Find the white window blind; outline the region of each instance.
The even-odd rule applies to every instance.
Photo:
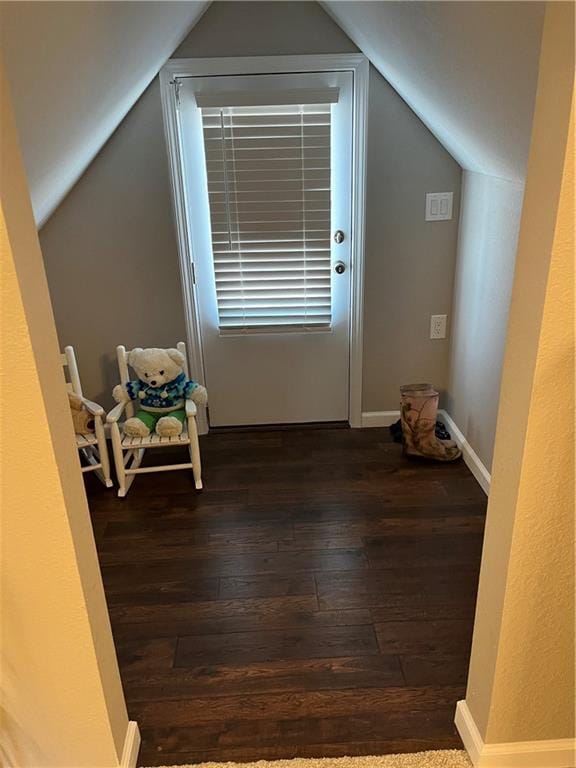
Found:
[[[329,327],[331,322],[330,224],[330,153],[331,103],[271,106],[201,107],[211,220],[213,258],[220,329],[312,328]]]

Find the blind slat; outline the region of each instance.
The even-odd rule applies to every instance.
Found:
[[[232,280],[221,280],[217,290],[224,292],[238,292],[246,294],[253,293],[255,297],[262,291],[283,293],[288,291],[297,292],[306,289],[306,296],[308,290],[314,291],[315,290],[323,292],[330,289],[330,281],[318,278],[314,278],[310,277],[306,279],[303,277],[299,280],[281,277],[278,279],[271,279],[258,281]]]

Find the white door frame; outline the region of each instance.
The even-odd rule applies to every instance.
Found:
[[[196,59],[170,59],[160,72],[161,96],[179,256],[185,315],[188,351],[191,369],[201,381],[205,381],[199,316],[194,275],[194,257],[187,211],[182,159],[177,123],[178,101],[178,79],[191,77],[334,71],[351,71],[353,75],[353,107],[352,196],[350,342],[349,369],[349,423],[351,427],[362,427],[362,384],[365,226],[365,205],[368,89],[369,62],[362,54],[335,54]],[[198,425],[200,433],[207,433],[208,425],[205,411],[199,412]]]

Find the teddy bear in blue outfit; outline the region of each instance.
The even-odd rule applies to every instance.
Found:
[[[187,378],[183,370],[184,357],[177,349],[135,348],[129,353],[128,362],[139,378],[116,386],[113,391],[113,397],[118,402],[138,401],[140,407],[135,416],[126,420],[123,428],[126,435],[132,437],[145,437],[155,430],[157,434],[163,437],[172,437],[181,434],[186,417],[185,410],[185,399],[191,399],[198,405],[207,405],[207,391],[203,386]]]

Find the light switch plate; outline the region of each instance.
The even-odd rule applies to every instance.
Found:
[[[426,221],[430,221],[451,220],[453,208],[453,192],[442,192],[440,193],[426,193]]]
[[[430,339],[442,339],[446,338],[447,315],[432,315],[430,325]]]

